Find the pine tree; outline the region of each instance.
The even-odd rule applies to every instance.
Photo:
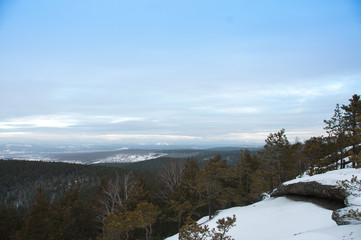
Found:
[[[137,217],[138,221],[137,226],[141,228],[144,228],[145,232],[146,240],[150,240],[152,235],[152,225],[157,221],[157,217],[160,215],[160,211],[152,203],[144,202],[140,202],[135,210],[139,217]]]
[[[341,158],[340,168],[345,168],[345,162],[343,159],[345,156],[345,149],[350,143],[347,137],[346,132],[346,123],[345,119],[344,114],[337,103],[334,113],[333,117],[329,120],[323,120],[328,125],[324,128],[328,134],[327,140],[331,148],[332,155],[331,156],[336,169],[338,166],[338,162]]]
[[[20,230],[23,224],[23,222],[22,215],[20,214],[18,209],[6,207],[6,206],[1,204],[0,207],[0,239],[4,240],[8,240],[16,238],[15,233]]]
[[[211,229],[209,229],[208,225],[203,225],[203,226],[199,224],[195,221],[189,218],[187,222],[181,229],[179,233],[179,240],[202,240],[206,239],[217,240],[235,240],[229,236],[226,235],[229,230],[234,226],[235,226],[236,218],[234,214],[233,217],[229,217],[220,219],[217,220],[217,231],[215,228]]]
[[[251,154],[249,150],[242,150],[240,154],[240,161],[237,163],[236,170],[238,174],[239,182],[239,190],[241,198],[243,203],[248,203],[252,201],[250,197],[251,188],[252,180],[252,175],[259,169],[260,165],[260,163],[257,156],[255,155],[251,155]]]
[[[80,200],[80,185],[75,186],[70,186],[66,192],[64,197],[57,202],[53,202],[53,212],[51,220],[49,224],[51,225],[51,238],[56,239],[88,239],[96,235],[96,229],[95,214],[92,208],[88,207],[88,204]]]
[[[38,188],[37,200],[36,198],[36,203],[31,206],[29,214],[24,227],[18,235],[19,239],[38,240],[45,240],[50,239],[50,233],[51,211],[51,206],[48,200],[43,197],[42,186]]]
[[[266,162],[268,166],[267,170],[270,184],[270,190],[272,190],[283,182],[290,179],[294,175],[293,172],[295,170],[296,164],[297,159],[291,156],[292,152],[291,146],[285,134],[285,129],[281,129],[279,132],[270,134],[265,141],[264,149],[261,153],[261,155]]]
[[[360,129],[361,117],[360,119],[361,113],[361,106],[360,95],[354,94],[350,100],[349,98],[349,105],[344,105],[341,107],[345,112],[343,118],[344,116],[344,121],[346,134],[352,147],[351,151],[351,155],[356,156],[359,154],[360,150],[361,149],[357,146],[361,143],[361,133],[359,129]],[[353,166],[355,167],[355,162],[353,162]]]
[[[169,218],[172,221],[176,221],[178,225],[178,230],[179,230],[182,224],[185,217],[188,216],[191,211],[192,207],[190,201],[184,201],[174,200],[170,200],[169,203],[169,207],[171,214]]]
[[[139,221],[140,221],[139,217],[140,217],[138,213],[133,211],[120,211],[117,213],[112,213],[108,216],[104,218],[104,224],[102,228],[103,234],[102,240],[129,240],[131,236],[132,231],[136,228]]]
[[[302,156],[304,157],[308,167],[310,171],[310,175],[311,175],[323,172],[323,167],[329,165],[324,162],[323,158],[328,155],[330,154],[328,150],[327,140],[322,136],[318,137],[312,137],[309,139],[305,141],[303,150],[302,151]]]
[[[197,222],[190,218],[188,218],[187,221],[182,227],[179,232],[179,240],[203,240],[207,238],[211,235],[208,225],[200,226]]]
[[[135,209],[140,201],[148,201],[150,200],[150,196],[149,192],[145,189],[145,180],[142,174],[140,174],[136,182],[132,188],[128,193],[128,198],[124,201],[124,205],[126,210],[131,211]]]
[[[223,190],[221,180],[227,177],[227,169],[226,160],[223,160],[219,154],[217,157],[211,158],[209,162],[204,165],[202,169],[198,173],[196,179],[196,188],[199,195],[204,200],[203,205],[207,205],[209,219],[211,219],[213,213],[215,209],[217,209],[216,203],[223,199],[220,197]]]

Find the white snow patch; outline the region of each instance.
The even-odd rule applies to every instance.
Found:
[[[324,173],[311,176],[307,175],[303,175],[300,177],[293,180],[288,181],[282,184],[287,185],[302,182],[310,182],[314,181],[324,185],[331,185],[336,186],[338,185],[337,181],[347,180],[351,180],[352,176],[357,176],[358,179],[361,179],[361,169],[347,168],[345,169],[335,170]]]
[[[164,153],[157,153],[139,154],[140,155],[123,153],[121,154],[117,154],[94,162],[94,164],[101,163],[122,163],[137,162],[142,161],[149,160],[165,156],[168,154]]]
[[[350,196],[346,197],[345,201],[345,205],[348,206],[361,206],[361,196],[359,195],[348,195]]]

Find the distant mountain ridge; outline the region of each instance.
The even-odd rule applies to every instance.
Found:
[[[26,145],[0,145],[0,159],[13,159],[39,161],[45,161],[64,162],[84,164],[103,164],[126,163],[132,163],[150,160],[164,157],[169,158],[183,158],[196,157],[202,160],[206,160],[217,155],[221,155],[230,162],[234,162],[238,160],[238,156],[241,149],[245,149],[245,147],[219,147],[203,149],[194,148],[156,149],[143,149],[123,147],[112,150],[105,149],[103,150],[96,150],[101,148],[101,146],[97,147],[91,146],[93,147],[86,146],[79,148],[69,146],[53,148],[42,148],[38,146]],[[249,151],[257,151],[262,148],[250,147]]]

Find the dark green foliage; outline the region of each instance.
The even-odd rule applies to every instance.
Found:
[[[360,127],[361,119],[359,118],[361,114],[361,106],[360,95],[354,94],[350,100],[349,98],[349,105],[344,105],[341,107],[344,111],[344,117],[343,115],[344,120],[346,133],[349,138],[350,143],[351,142],[353,149],[355,148],[358,143],[360,143],[361,132],[358,130]]]
[[[213,228],[214,229],[209,229],[208,225],[200,225],[196,222],[190,219],[188,221],[180,230],[179,235],[179,239],[182,240],[201,240],[210,238],[212,240],[234,240],[231,237],[226,235],[229,230],[234,226],[235,226],[236,218],[234,214],[233,217],[229,217],[220,219],[217,220],[217,230]]]
[[[89,239],[96,236],[97,231],[96,230],[97,223],[95,219],[95,213],[88,202],[83,202],[80,198],[80,193],[81,191],[79,186],[70,186],[65,195],[59,202],[53,202],[53,213],[51,219],[52,226],[51,226],[53,238],[56,239]]]
[[[354,94],[350,100],[348,101],[350,102],[348,106],[343,105],[342,108],[344,111],[344,120],[346,127],[345,127],[347,138],[348,136],[349,142],[352,147],[349,151],[349,154],[353,156],[352,157],[351,159],[353,167],[355,167],[359,165],[360,161],[360,152],[361,146],[358,145],[361,143],[361,106],[360,95]]]
[[[342,110],[337,103],[332,119],[323,121],[328,125],[324,128],[328,134],[327,139],[329,145],[333,150],[331,156],[329,157],[334,164],[336,170],[340,164],[340,168],[345,168],[345,163],[342,159],[339,164],[339,160],[344,158],[346,153],[345,149],[350,143],[349,139],[346,134],[346,124],[344,116]]]
[[[51,203],[43,196],[41,187],[39,187],[36,203],[32,204],[24,225],[21,230],[14,235],[16,239],[36,239],[40,240],[44,239],[93,239],[97,234],[97,224],[95,220],[95,213],[89,206],[87,203],[81,201],[79,197],[79,187],[71,187],[67,190],[63,199]]]
[[[236,173],[238,176],[239,182],[238,180],[239,186],[238,185],[239,190],[240,204],[247,204],[253,201],[253,196],[251,196],[252,190],[252,183],[253,185],[257,182],[255,182],[255,178],[257,170],[259,170],[261,166],[261,162],[259,160],[257,155],[253,155],[247,150],[242,150],[240,154],[240,160],[237,165],[236,168]]]
[[[297,164],[297,156],[294,156],[292,146],[289,142],[285,134],[285,130],[281,129],[278,133],[271,133],[265,141],[264,150],[260,152],[262,158],[267,164],[267,176],[270,184],[269,191],[275,188],[283,182],[292,178],[298,174],[295,171]]]
[[[0,205],[0,239],[5,240],[11,239],[11,237],[14,237],[17,231],[19,231],[23,225],[23,217],[19,211],[15,208],[9,208],[3,205]]]
[[[61,198],[65,193],[69,186],[80,183],[82,188],[81,197],[89,198],[89,194],[93,193],[96,188],[100,183],[102,176],[114,176],[117,172],[120,174],[128,171],[117,168],[111,168],[87,165],[74,164],[54,162],[40,162],[26,161],[0,160],[0,204],[16,207],[22,207],[28,210],[33,202],[35,202],[37,194],[37,190],[42,184],[42,194],[51,202],[56,199]]]
[[[52,211],[50,203],[47,199],[45,199],[43,195],[41,185],[38,190],[37,198],[35,203],[31,206],[26,222],[24,226],[20,232],[18,233],[17,238],[21,239],[38,240],[43,240],[50,239],[51,234],[50,233],[51,225]]]
[[[330,154],[329,149],[329,147],[326,139],[322,136],[318,137],[311,137],[310,139],[306,140],[303,148],[302,155],[303,156],[305,161],[306,167],[310,169],[310,174],[312,175],[317,172],[322,168],[323,162],[320,160],[323,159],[325,155],[326,156]]]

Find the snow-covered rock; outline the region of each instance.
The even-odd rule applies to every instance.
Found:
[[[310,196],[325,198],[336,200],[343,201],[351,194],[347,189],[341,187],[340,182],[344,180],[350,180],[354,176],[361,178],[361,169],[341,169],[327,172],[322,174],[312,175],[314,176],[303,175],[303,176],[290,181],[288,181],[282,184],[276,189],[271,193],[271,196],[281,196],[291,194]]]
[[[339,225],[349,225],[353,224],[353,225],[357,224],[361,224],[361,216],[359,215],[360,211],[360,210],[358,206],[351,206],[343,208],[334,211],[332,214],[332,219]]]
[[[350,168],[346,168],[346,169],[335,170],[326,172],[326,173],[314,175],[312,176],[307,175],[303,175],[300,177],[283,183],[283,185],[288,185],[297,183],[302,182],[317,182],[323,185],[327,185],[338,186],[338,182],[344,180],[349,180],[354,176],[359,177],[357,178],[361,179],[361,169]]]
[[[271,193],[271,196],[282,196],[292,194],[318,197],[336,200],[343,201],[346,207],[335,211],[332,215],[332,219],[339,225],[354,224],[361,224],[361,218],[358,213],[361,212],[361,188],[351,181],[351,179],[356,177],[360,180],[361,176],[361,169],[352,169],[343,169],[331,171],[321,174],[310,176],[304,175],[301,177],[284,183]],[[340,183],[345,180],[349,183],[348,187]]]

